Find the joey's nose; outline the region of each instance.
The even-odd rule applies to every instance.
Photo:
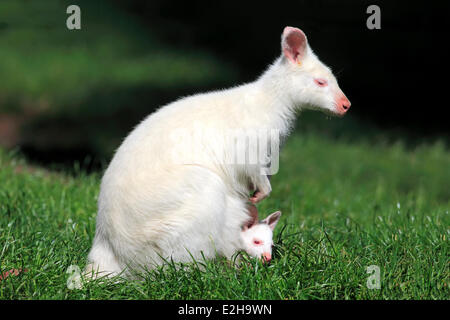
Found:
[[[263,257],[264,262],[270,262],[271,260],[271,254],[269,253],[263,253],[262,257]]]

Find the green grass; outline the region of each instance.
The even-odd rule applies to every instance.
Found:
[[[0,151],[0,269],[27,268],[27,272],[0,282],[0,299],[449,299],[449,264],[450,154],[443,143],[430,143],[408,148],[401,143],[369,142],[362,139],[356,141],[305,132],[301,134],[297,132],[288,141],[281,154],[280,172],[272,178],[273,194],[258,206],[262,217],[279,208],[284,213],[275,233],[274,259],[268,267],[252,260],[235,270],[223,259],[206,262],[203,269],[192,263],[184,270],[172,268],[150,272],[144,282],[131,281],[105,284],[91,283],[81,290],[69,290],[66,285],[67,277],[66,270],[71,264],[83,267],[95,230],[96,202],[101,177],[99,173],[85,174],[81,169],[68,174],[30,166],[16,153]],[[378,265],[381,271],[381,290],[368,289],[366,283],[368,276],[367,267],[371,265]],[[342,120],[335,119],[322,124],[336,123]]]

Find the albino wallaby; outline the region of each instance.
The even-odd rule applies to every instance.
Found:
[[[241,228],[249,218],[247,207],[250,193],[255,192],[251,202],[256,203],[272,192],[268,176],[261,174],[262,166],[248,163],[236,164],[230,160],[233,147],[229,139],[224,138],[229,129],[256,130],[260,129],[277,130],[282,138],[287,136],[293,124],[297,112],[303,109],[318,109],[334,115],[344,115],[351,105],[339,87],[330,69],[320,62],[309,46],[305,34],[299,29],[286,26],[281,39],[282,54],[257,80],[231,89],[199,94],[184,98],[164,106],[149,116],[130,133],[116,152],[103,177],[99,194],[96,233],[88,259],[87,272],[115,275],[129,268],[150,267],[163,263],[165,259],[181,262],[214,257],[219,254],[229,258],[242,247]],[[201,162],[179,160],[192,155],[201,158]],[[208,134],[196,135],[196,129],[209,130]],[[180,128],[181,134],[173,136]]]
[[[251,256],[258,258],[262,258],[264,262],[270,262],[272,258],[273,235],[273,231],[281,215],[281,211],[277,211],[260,221],[254,220],[249,224],[245,224],[241,233],[241,238],[243,246],[242,250],[246,251]],[[252,207],[256,212],[256,207]]]

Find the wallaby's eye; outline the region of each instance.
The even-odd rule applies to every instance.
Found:
[[[314,78],[314,81],[318,86],[323,87],[327,86],[328,84],[327,80],[325,79],[320,78],[316,78],[315,80]]]
[[[262,241],[258,239],[253,239],[253,243],[256,245],[261,245],[262,243]]]

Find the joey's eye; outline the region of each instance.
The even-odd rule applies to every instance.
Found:
[[[325,79],[320,78],[316,78],[315,80],[314,78],[314,81],[318,86],[323,87],[327,86],[328,84],[327,80]]]
[[[262,241],[257,239],[254,239],[253,242],[255,245],[261,245],[262,243]]]

